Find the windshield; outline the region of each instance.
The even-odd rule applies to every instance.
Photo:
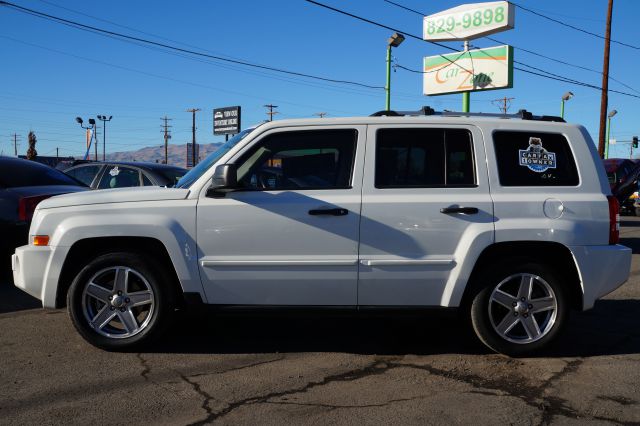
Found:
[[[155,172],[166,179],[168,187],[173,187],[182,177],[186,175],[187,170],[180,168],[164,168],[160,169],[156,169]]]
[[[215,151],[209,155],[196,166],[183,176],[175,185],[176,188],[184,188],[188,187],[199,178],[216,162],[225,154],[231,150],[236,145],[247,135],[257,127],[253,127],[244,130],[237,134]]]

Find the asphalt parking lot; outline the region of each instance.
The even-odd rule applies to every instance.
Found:
[[[210,424],[385,424],[576,424],[640,424],[640,218],[623,217],[622,242],[635,250],[630,280],[589,312],[575,313],[561,342],[544,357],[515,359],[489,353],[466,333],[465,329],[451,316],[439,314],[407,318],[317,317],[218,317],[184,316],[178,319],[167,338],[145,353],[108,353],[87,345],[74,330],[65,311],[40,310],[36,301],[13,288],[9,277],[0,282],[0,424]]]

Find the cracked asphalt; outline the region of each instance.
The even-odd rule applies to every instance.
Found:
[[[9,278],[0,280],[0,424],[196,424],[393,424],[640,425],[640,218],[623,217],[622,242],[635,250],[630,280],[587,312],[574,314],[560,342],[542,357],[513,359],[488,352],[447,312],[408,317],[312,316],[180,316],[166,339],[143,353],[108,353],[89,346],[76,333],[65,311],[38,309],[38,302],[14,289]]]

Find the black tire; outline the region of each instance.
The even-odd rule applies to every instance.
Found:
[[[163,333],[170,321],[175,305],[171,283],[168,279],[171,275],[166,272],[164,267],[153,259],[140,253],[132,252],[118,252],[101,255],[93,260],[77,274],[67,294],[67,304],[70,317],[76,329],[85,340],[94,346],[107,350],[126,351],[139,349],[149,344]],[[117,274],[125,271],[129,281],[125,280],[125,293],[116,299],[117,294],[115,281]],[[109,315],[116,315],[103,326],[99,327],[92,326],[89,317],[98,318],[97,314],[102,313],[104,307],[105,321]],[[99,289],[100,298],[89,295],[90,289]],[[124,316],[133,321],[128,323],[130,327],[125,326]],[[100,285],[90,287],[91,279]],[[135,306],[136,300],[143,305]],[[152,302],[144,302],[147,297]],[[131,298],[124,299],[128,294]]]
[[[476,292],[470,307],[471,324],[478,338],[488,347],[497,352],[512,356],[532,355],[548,347],[561,332],[568,320],[569,310],[569,302],[559,274],[552,267],[521,258],[510,258],[481,271],[476,287]],[[531,296],[524,302],[518,296],[524,284],[533,288]],[[534,311],[548,305],[555,307],[539,312]],[[536,331],[540,332],[539,336],[535,335]]]
[[[634,208],[635,217],[636,216],[640,216],[640,208],[638,207]]]

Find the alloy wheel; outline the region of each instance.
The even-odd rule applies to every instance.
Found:
[[[138,334],[147,327],[152,317],[155,306],[155,296],[152,288],[144,276],[134,269],[126,266],[114,266],[99,271],[85,284],[82,296],[82,311],[90,327],[102,336],[119,339],[128,338]]]
[[[539,340],[549,333],[553,327],[558,313],[558,304],[556,295],[551,286],[541,277],[533,274],[519,273],[510,276],[499,283],[494,289],[489,299],[489,317],[494,331],[501,337],[510,342],[520,344],[528,344]]]

